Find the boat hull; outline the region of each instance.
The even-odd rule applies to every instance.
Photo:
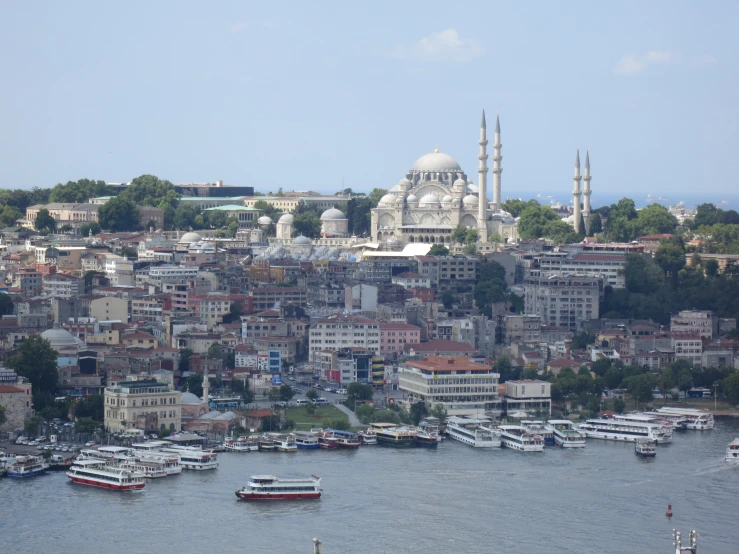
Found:
[[[183,469],[185,470],[200,471],[213,470],[218,468],[218,462],[204,463],[200,463],[194,462],[192,463],[186,463],[182,465]]]
[[[555,436],[555,444],[564,448],[584,448],[586,444],[584,439],[581,441],[566,441],[560,438]]]
[[[39,476],[45,474],[46,468],[27,472],[17,472],[9,470],[7,472],[7,477],[20,478]]]
[[[635,452],[636,456],[642,458],[652,458],[656,457],[656,453],[655,452],[649,453]]]
[[[429,439],[430,440],[422,439],[417,439],[416,444],[417,447],[424,448],[437,448],[438,444],[438,441]]]
[[[319,449],[320,447],[319,443],[313,443],[305,444],[297,443],[298,450],[299,449]]]
[[[71,482],[80,485],[91,486],[108,490],[112,490],[121,492],[125,492],[139,490],[145,488],[145,483],[135,483],[127,485],[122,485],[97,481],[76,476],[73,476],[68,474],[68,476],[71,480]]]
[[[544,452],[544,444],[536,445],[523,445],[513,440],[502,438],[502,446],[508,448],[522,452]]]
[[[664,438],[656,439],[652,437],[644,435],[636,436],[638,435],[626,435],[615,432],[589,431],[584,431],[587,438],[591,438],[616,441],[625,442],[636,442],[639,440],[649,439],[654,441],[659,444],[667,444],[671,442],[671,438]]]
[[[252,492],[236,491],[236,495],[240,500],[247,501],[261,501],[284,500],[300,500],[319,499],[321,496],[321,492],[282,493],[258,493]]]
[[[384,446],[399,448],[411,448],[416,446],[416,441],[413,437],[394,439],[396,438],[382,437],[378,435],[377,440],[379,445]]]

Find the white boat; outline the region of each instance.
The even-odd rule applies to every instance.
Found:
[[[174,445],[162,448],[162,452],[170,453],[179,457],[180,466],[184,469],[201,471],[206,470],[217,469],[219,464],[217,460],[217,454],[213,452],[194,447],[189,447],[183,446]]]
[[[121,461],[126,459],[132,450],[126,447],[110,446],[101,446],[97,448],[82,449],[77,457],[81,459],[117,460]]]
[[[297,452],[298,448],[296,442],[295,435],[291,434],[285,435],[276,435],[272,435],[273,443],[277,451],[284,452]]]
[[[298,449],[318,449],[320,448],[318,436],[312,434],[308,432],[302,431],[297,431],[295,434],[295,441]]]
[[[34,456],[17,456],[13,461],[7,465],[7,476],[17,478],[31,477],[45,474],[49,466],[40,457]]]
[[[164,470],[165,474],[168,476],[181,474],[182,468],[179,456],[172,454],[159,451],[133,451],[131,456],[134,460],[146,462],[150,466],[157,466]]]
[[[377,445],[377,438],[376,434],[370,431],[359,432],[359,437],[360,437],[363,445]]]
[[[235,441],[231,436],[224,441],[223,449],[228,452],[246,452],[257,451],[259,448],[259,443],[257,437],[240,437]]]
[[[664,414],[653,411],[641,412],[642,416],[643,415],[656,417],[662,423],[671,427],[673,431],[686,430],[688,420],[684,416]]]
[[[543,439],[545,444],[554,444],[554,436],[552,430],[547,427],[543,421],[537,420],[521,420],[520,424],[530,433],[534,435],[540,435]]]
[[[67,474],[73,483],[120,491],[130,491],[143,489],[145,485],[143,475],[128,468],[117,465],[104,460],[88,459],[90,460],[78,460],[70,469]]]
[[[633,421],[628,421],[612,419],[588,419],[577,427],[578,430],[585,433],[588,438],[594,438],[618,441],[636,441],[640,439],[650,439],[659,444],[663,444],[672,441],[672,435],[667,435],[662,425],[658,425]]]
[[[668,416],[682,416],[687,420],[686,424],[686,428],[690,430],[709,430],[714,428],[714,419],[712,413],[703,410],[687,408],[661,407],[656,412]]]
[[[613,419],[621,421],[626,421],[652,424],[661,427],[666,439],[668,439],[662,442],[671,442],[673,434],[674,426],[670,423],[657,416],[646,414],[633,413],[633,414],[619,414],[612,416]]]
[[[321,495],[321,479],[315,475],[305,479],[282,479],[269,475],[260,475],[251,477],[247,485],[235,493],[240,500],[286,500],[309,499],[318,499]]]
[[[586,435],[575,429],[573,423],[569,420],[547,420],[547,425],[553,436],[555,444],[565,448],[584,448],[586,443]]]
[[[635,442],[635,453],[638,457],[645,458],[652,458],[656,457],[656,445],[653,440],[647,439],[640,439]]]
[[[167,477],[167,474],[162,466],[150,460],[144,460],[134,457],[130,457],[119,464],[118,467],[126,469],[129,471],[140,474],[146,478],[162,478]]]
[[[538,435],[533,435],[527,431],[524,427],[516,425],[499,425],[501,435],[501,439],[503,446],[516,450],[524,452],[544,452],[544,441],[542,437]]]
[[[725,460],[730,463],[735,464],[739,464],[739,438],[732,441],[727,447]]]
[[[482,422],[481,420],[463,417],[453,416],[449,416],[447,420],[446,432],[449,437],[468,445],[478,448],[493,448],[502,446],[500,438],[496,437],[490,429],[485,429],[480,426]]]

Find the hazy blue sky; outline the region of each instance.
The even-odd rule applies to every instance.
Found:
[[[419,156],[438,148],[457,159],[476,183],[479,113],[484,106],[492,120],[499,111],[503,135],[503,197],[533,190],[568,196],[576,148],[590,149],[594,191],[682,195],[708,190],[718,193],[737,192],[739,132],[737,75],[739,6],[736,2],[438,2],[427,0],[420,2],[93,2],[3,2],[0,6],[0,186],[30,188],[84,177],[121,182],[147,172],[175,182],[224,180],[226,184],[253,185],[262,191],[312,188],[332,192],[344,184],[358,190],[394,186]]]

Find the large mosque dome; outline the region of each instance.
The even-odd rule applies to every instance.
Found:
[[[412,171],[445,172],[462,172],[461,168],[457,161],[450,156],[437,151],[424,155],[415,162],[412,168]]]
[[[53,328],[45,330],[41,335],[42,338],[48,340],[53,348],[74,347],[84,344],[83,342],[66,330],[59,327],[57,323]]]
[[[178,242],[182,244],[189,244],[194,242],[198,242],[202,240],[202,236],[197,233],[193,232],[187,232],[180,238]]]
[[[203,401],[194,394],[190,392],[184,392],[181,396],[180,403],[187,405],[198,405]]]

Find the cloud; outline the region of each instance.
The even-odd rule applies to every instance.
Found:
[[[691,70],[714,66],[717,62],[716,58],[712,55],[681,55],[666,51],[649,51],[641,54],[631,54],[623,56],[613,67],[613,73],[617,75],[626,76],[632,76],[641,73],[654,66],[663,65],[670,65],[673,67],[687,68]]]
[[[613,67],[613,72],[617,75],[635,75],[643,71],[652,65],[664,64],[670,62],[673,57],[672,53],[664,51],[651,51],[641,54],[631,54],[623,56]]]
[[[440,32],[431,34],[410,45],[399,45],[396,49],[396,55],[402,58],[420,61],[440,63],[465,63],[483,55],[484,51],[480,45],[474,39],[464,39],[460,37],[456,29],[448,29]]]

